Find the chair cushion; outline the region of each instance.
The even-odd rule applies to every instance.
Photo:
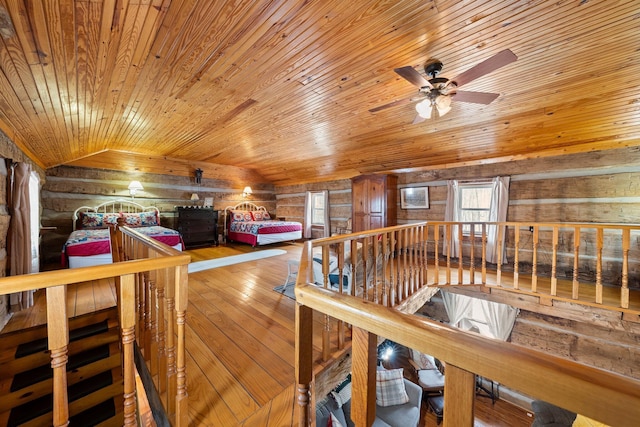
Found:
[[[407,403],[409,400],[405,387],[403,375],[403,369],[393,369],[391,370],[380,370],[376,371],[376,399],[377,405],[384,407],[396,405],[401,405]]]
[[[442,374],[437,370],[418,370],[418,381],[420,386],[426,391],[436,391],[444,389],[444,375]]]
[[[429,355],[425,354],[411,348],[411,356],[413,360],[418,366],[419,369],[437,369],[434,356]]]

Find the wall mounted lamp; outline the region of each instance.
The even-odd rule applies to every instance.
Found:
[[[138,191],[142,191],[144,189],[142,185],[139,181],[131,181],[131,182],[128,187],[131,196],[133,199]]]
[[[193,203],[195,205],[199,199],[199,197],[197,193],[192,193],[190,199]]]
[[[247,198],[248,196],[252,194],[252,190],[250,186],[246,186],[244,189],[242,194],[243,198]]]

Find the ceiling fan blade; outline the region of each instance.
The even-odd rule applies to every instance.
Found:
[[[467,91],[457,91],[452,97],[454,101],[459,102],[464,102],[482,104],[488,105],[500,96],[496,93],[479,92]]]
[[[450,80],[453,81],[460,87],[476,79],[517,60],[517,57],[509,48],[502,51],[484,61],[477,64],[468,70],[462,73],[455,78]]]
[[[403,99],[395,101],[392,102],[384,105],[373,108],[369,110],[372,113],[374,113],[388,108],[397,106],[401,105],[405,105],[415,101],[421,98],[406,98],[408,99]]]
[[[414,119],[412,123],[413,124],[417,124],[422,122],[426,120],[427,119],[423,117],[418,114]]]
[[[411,83],[421,88],[426,86],[432,88],[432,86],[427,79],[418,72],[411,66],[405,66],[405,67],[393,69],[396,73]]]

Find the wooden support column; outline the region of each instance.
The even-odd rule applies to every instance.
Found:
[[[457,367],[453,365],[447,364],[445,370],[444,415],[443,413],[444,427],[473,427],[474,423],[475,374]]]
[[[51,366],[53,370],[53,425],[57,427],[60,426],[67,426],[69,423],[69,416],[67,382],[67,372],[69,333],[68,326],[66,295],[66,285],[55,286],[46,289],[48,333],[48,347],[51,352]]]
[[[376,406],[376,375],[377,353],[377,335],[368,332],[355,326],[352,331],[352,350],[353,354],[352,365],[352,418],[356,426],[371,426],[375,420]]]
[[[306,306],[296,304],[295,309],[296,316],[295,329],[295,372],[297,388],[298,426],[307,426],[311,425],[311,411],[309,399],[309,389],[313,374],[313,344],[312,340],[313,330],[313,310]]]

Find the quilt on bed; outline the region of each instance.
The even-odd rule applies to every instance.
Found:
[[[290,232],[301,231],[301,224],[297,222],[279,221],[245,221],[241,222],[237,221],[233,221],[230,226],[230,232],[243,233],[255,235],[262,234],[269,234]]]
[[[63,247],[62,254],[62,266],[65,267],[69,256],[91,256],[111,253],[110,236],[109,229],[80,229],[72,232]],[[151,226],[149,227],[137,227],[135,230],[147,236],[173,247],[180,244],[183,251],[184,247],[180,233],[174,230],[159,226]]]

